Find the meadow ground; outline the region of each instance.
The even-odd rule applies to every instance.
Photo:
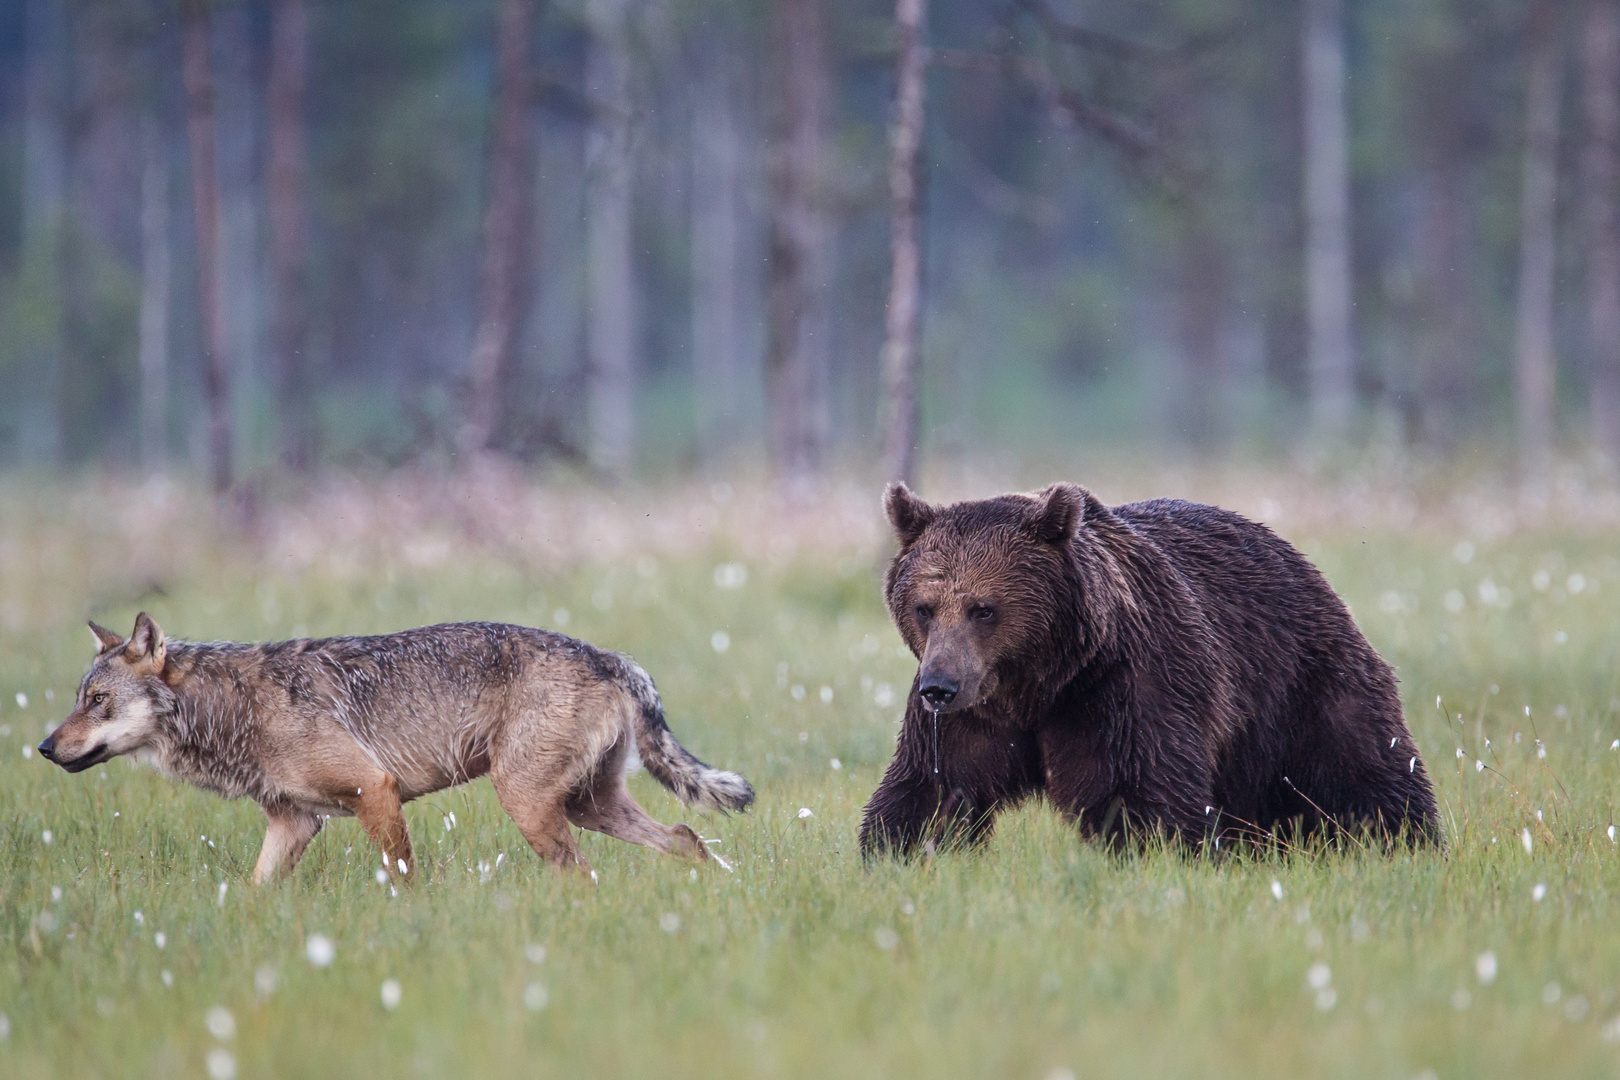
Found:
[[[864,867],[855,844],[859,809],[884,768],[914,664],[888,623],[877,585],[886,544],[874,494],[863,484],[788,503],[748,486],[690,484],[660,496],[541,490],[514,476],[481,480],[342,482],[266,511],[248,532],[211,524],[206,504],[182,490],[98,480],[0,491],[0,1076],[785,1076],[1614,1077],[1620,1070],[1620,852],[1612,829],[1620,786],[1620,534],[1610,502],[1576,495],[1548,507],[1509,508],[1484,485],[1465,499],[1411,485],[1343,482],[1307,500],[1308,482],[1276,476],[1233,487],[1182,477],[1180,490],[1267,517],[1317,561],[1401,677],[1408,718],[1438,784],[1449,844],[1443,852],[1240,855],[1214,862],[1160,851],[1118,859],[1080,841],[1043,805],[1007,816],[983,851]],[[463,617],[547,625],[635,655],[659,681],[676,735],[707,760],[745,772],[761,793],[753,812],[729,818],[691,817],[643,774],[631,778],[635,794],[661,820],[691,820],[734,868],[691,866],[588,833],[581,842],[601,881],[561,880],[537,862],[482,780],[408,806],[423,879],[396,897],[372,879],[377,860],[354,821],[332,821],[288,882],[257,891],[246,883],[263,829],[257,808],[178,788],[122,760],[70,777],[28,751],[62,715],[91,654],[85,616],[123,630],[144,607],[174,636],[251,639],[381,631]]]

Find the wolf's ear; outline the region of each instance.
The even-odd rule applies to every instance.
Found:
[[[1083,520],[1086,493],[1075,484],[1059,483],[1046,488],[1038,497],[1031,523],[1038,538],[1047,543],[1066,543],[1073,538]]]
[[[889,485],[884,496],[885,511],[894,529],[902,549],[909,548],[938,514],[936,508],[913,495],[904,482],[896,482]]]
[[[105,653],[123,644],[126,639],[90,620],[88,626],[96,641],[98,655]]]
[[[132,662],[144,662],[161,671],[166,661],[166,640],[162,629],[144,611],[137,616],[134,628],[125,652],[125,657]]]

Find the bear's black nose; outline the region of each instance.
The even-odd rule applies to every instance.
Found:
[[[945,708],[954,700],[960,688],[959,681],[948,676],[936,674],[925,675],[919,686],[919,692],[927,706],[934,711],[939,711]]]

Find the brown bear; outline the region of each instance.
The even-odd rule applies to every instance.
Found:
[[[931,506],[897,483],[886,491],[885,507],[900,544],[884,581],[889,612],[921,666],[911,689],[894,758],[864,811],[860,839],[865,855],[986,838],[998,811],[1040,792],[1086,834],[1119,842],[1158,834],[1192,847],[1342,829],[1421,844],[1440,840],[1436,803],[1421,755],[1403,719],[1394,674],[1360,633],[1343,602],[1303,555],[1264,526],[1222,509],[1172,499],[1108,507],[1074,484],[946,506]]]

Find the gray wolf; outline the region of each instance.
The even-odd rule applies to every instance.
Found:
[[[1435,800],[1421,755],[1404,721],[1393,672],[1368,643],[1327,581],[1299,552],[1262,525],[1217,508],[1168,499],[1108,508],[1081,487],[1060,483],[1042,491],[936,507],[893,485],[884,502],[900,546],[884,582],[891,617],[920,664],[907,704],[895,757],[866,807],[861,828],[862,851],[906,853],[919,844],[978,841],[989,834],[996,811],[1039,792],[1089,834],[1114,842],[1159,833],[1195,848],[1205,842],[1351,828],[1424,842],[1440,838]]]
[[[501,804],[539,856],[555,866],[590,871],[577,849],[569,823],[671,853],[705,860],[706,846],[687,824],[661,825],[632,800],[623,780],[632,743],[649,772],[685,803],[718,810],[743,810],[754,794],[742,776],[705,766],[676,742],[651,678],[629,658],[556,633],[518,626],[488,623],[444,624],[384,635],[252,644],[173,641],[143,612],[128,640],[91,622],[98,651],[68,717],[39,747],[42,756],[75,774],[118,755],[134,754],[167,775],[229,798],[252,798],[269,822],[253,880],[261,884],[292,868],[328,816],[354,816],[382,850],[389,875],[409,879],[416,871],[402,803],[488,774]]]

